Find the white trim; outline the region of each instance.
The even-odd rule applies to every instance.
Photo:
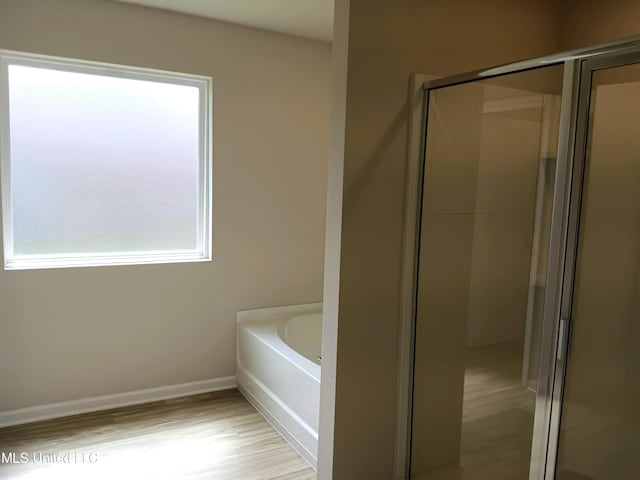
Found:
[[[205,86],[201,88],[200,94],[204,97],[200,105],[200,148],[199,155],[200,167],[199,184],[200,190],[197,195],[202,196],[203,201],[198,203],[198,207],[203,210],[198,212],[199,218],[198,227],[203,231],[198,233],[198,249],[208,260],[212,260],[213,204],[213,138],[214,134],[213,125],[213,77],[207,77]]]
[[[55,403],[6,411],[0,411],[0,428],[10,426],[98,411],[127,406],[140,404],[198,394],[236,388],[236,376],[230,376],[199,381],[158,387],[93,397]]]
[[[405,479],[408,468],[409,439],[410,425],[410,406],[411,398],[413,333],[416,268],[416,254],[418,243],[420,202],[424,149],[424,83],[438,77],[414,72],[411,79],[409,102],[409,124],[407,170],[406,178],[401,285],[399,349],[397,371],[398,380],[396,410],[396,430],[394,464],[394,479]]]
[[[55,56],[44,55],[5,49],[0,49],[0,56],[11,60],[11,64],[39,67],[82,73],[91,73],[105,76],[142,79],[152,81],[198,87],[211,81],[211,77],[202,75],[181,73],[172,71],[125,65]]]
[[[179,73],[153,69],[42,55],[0,49],[0,165],[4,259],[5,270],[145,264],[211,261],[212,228],[212,117],[213,79],[207,76]],[[14,254],[10,142],[9,87],[8,68],[12,65],[16,65],[62,71],[193,87],[199,90],[198,135],[198,164],[196,249],[185,251],[118,252],[98,253],[89,252],[70,255],[28,255],[20,256]]]
[[[6,262],[6,252],[13,252],[13,236],[8,227],[13,224],[12,209],[10,203],[11,199],[10,164],[9,160],[10,156],[9,121],[9,93],[8,88],[4,88],[4,85],[8,85],[8,62],[0,50],[0,198],[2,218],[3,242],[4,247],[2,252],[3,264]]]
[[[167,263],[200,262],[210,261],[211,257],[201,252],[194,251],[173,251],[131,252],[88,253],[84,255],[62,255],[64,254],[14,256],[10,258],[5,258],[5,270],[43,269],[123,265],[156,264]]]

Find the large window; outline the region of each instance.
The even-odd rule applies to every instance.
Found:
[[[198,76],[0,51],[0,123],[2,211],[5,269],[12,269],[194,261],[210,259],[210,78]]]

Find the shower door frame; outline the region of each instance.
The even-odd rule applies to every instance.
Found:
[[[574,145],[572,162],[573,173],[569,187],[570,202],[567,222],[568,227],[563,268],[564,272],[560,291],[560,320],[564,338],[559,337],[556,370],[552,396],[549,400],[552,404],[552,412],[550,420],[550,432],[547,444],[545,477],[540,477],[546,480],[554,480],[560,435],[563,396],[571,344],[572,311],[574,295],[576,270],[578,259],[581,214],[587,164],[591,103],[593,74],[597,71],[626,66],[640,63],[640,44],[628,48],[614,49],[603,54],[583,59],[580,64],[579,86],[576,91],[577,101],[576,123],[574,133]]]
[[[422,98],[421,115],[414,115],[413,126],[419,125],[420,136],[412,135],[409,141],[409,152],[416,152],[409,159],[408,169],[402,292],[403,298],[399,368],[400,378],[396,463],[406,479],[411,477],[411,446],[415,349],[415,336],[419,250],[425,165],[427,160],[427,128],[430,91],[442,88],[562,64],[564,68],[550,231],[546,289],[544,301],[538,385],[536,397],[529,480],[554,480],[568,352],[570,344],[571,310],[577,252],[578,235],[587,146],[592,72],[640,62],[640,36],[626,40],[454,76],[424,82],[420,94]],[[414,99],[417,91],[414,85],[410,99]],[[420,74],[414,74],[414,81],[425,77]]]

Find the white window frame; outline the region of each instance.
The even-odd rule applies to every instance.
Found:
[[[75,267],[211,261],[212,213],[212,85],[213,81],[211,77],[135,67],[56,57],[5,50],[0,50],[0,197],[2,204],[3,249],[4,269],[12,270]],[[8,71],[10,65],[29,66],[70,72],[95,74],[119,78],[141,80],[195,87],[199,89],[199,118],[198,175],[197,244],[194,250],[147,251],[74,254],[14,255],[9,110],[9,94]]]

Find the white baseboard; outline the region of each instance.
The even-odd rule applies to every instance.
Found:
[[[68,416],[157,401],[210,392],[236,388],[236,380],[235,376],[217,378],[180,384],[152,388],[120,393],[80,399],[7,411],[0,411],[0,428],[10,426]]]

